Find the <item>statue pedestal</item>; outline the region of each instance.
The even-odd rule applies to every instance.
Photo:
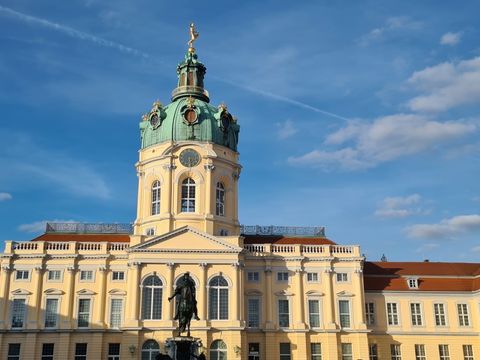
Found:
[[[166,340],[166,344],[165,346],[169,356],[174,360],[197,360],[200,354],[199,349],[202,345],[200,339],[186,336],[178,336]]]

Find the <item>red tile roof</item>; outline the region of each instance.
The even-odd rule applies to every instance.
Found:
[[[130,238],[129,234],[82,234],[66,233],[62,234],[54,233],[56,234],[49,233],[45,233],[33,239],[32,241],[56,241],[67,242],[71,241],[82,242],[130,242]]]
[[[273,235],[244,235],[244,244],[268,244],[266,243],[275,244],[291,244],[314,245],[337,245],[334,242],[324,237],[297,237],[293,236]]]
[[[474,291],[480,289],[480,263],[451,263],[429,262],[366,262],[364,266],[364,287],[366,291],[379,291],[383,290],[390,291]],[[418,289],[409,289],[406,278],[413,276],[418,278]]]

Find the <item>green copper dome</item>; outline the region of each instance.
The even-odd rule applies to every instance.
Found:
[[[206,68],[199,60],[192,47],[187,53],[184,60],[177,66],[178,86],[172,91],[172,102],[164,106],[157,100],[148,114],[144,115],[140,124],[141,136],[141,149],[167,141],[190,141],[209,142],[225,146],[237,152],[239,126],[224,104],[217,107],[212,106],[209,102],[208,92],[204,89],[203,82]]]

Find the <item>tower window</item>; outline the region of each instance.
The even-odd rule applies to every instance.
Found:
[[[160,188],[160,183],[157,179],[152,185],[152,193],[151,197],[152,199],[152,209],[151,213],[152,215],[156,215],[160,213],[160,192],[161,186]]]
[[[225,188],[222,182],[217,182],[216,189],[216,215],[221,216],[225,216]]]
[[[182,183],[182,188],[181,211],[183,212],[195,212],[195,181],[190,178],[186,178]]]

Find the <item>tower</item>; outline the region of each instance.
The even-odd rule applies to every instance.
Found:
[[[222,104],[217,107],[211,105],[208,92],[204,88],[204,79],[206,68],[198,59],[193,43],[198,35],[193,28],[190,46],[184,59],[177,67],[178,83],[172,93],[171,102],[164,107],[158,100],[154,102],[151,110],[143,116],[140,123],[141,137],[141,147],[137,164],[138,186],[137,215],[134,226],[134,234],[150,236],[162,234],[187,225],[191,226],[212,235],[239,235],[238,210],[238,188],[237,184],[241,168],[238,162],[239,155],[237,151],[239,128],[236,120],[229,112],[226,105]]]

